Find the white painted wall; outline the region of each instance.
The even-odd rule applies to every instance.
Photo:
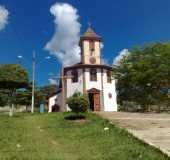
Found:
[[[107,82],[107,70],[104,70],[103,73],[103,94],[104,106],[102,106],[102,110],[105,111],[117,111],[117,102],[116,95],[115,80],[111,80],[113,81],[110,83]],[[66,90],[66,97],[69,97],[73,95],[76,91],[83,93],[83,69],[78,69],[78,82],[76,83],[72,83],[71,78],[67,79],[66,84],[67,85]],[[102,75],[101,70],[99,67],[97,70],[97,81],[90,81],[90,69],[86,68],[88,69],[85,69],[85,76],[86,90],[88,90],[94,88],[95,88],[101,91],[102,93]],[[67,74],[68,77],[71,76],[71,71],[68,71]],[[110,99],[109,94],[110,92],[112,95],[112,97]],[[68,106],[67,105],[67,110],[69,110]]]
[[[74,83],[72,83],[72,79],[70,78],[67,79],[66,86],[67,86],[66,93],[66,97],[68,97],[72,96],[75,92],[79,92],[83,93],[83,73],[82,69],[78,69],[78,82]],[[71,76],[71,71],[69,71],[65,74],[69,77]]]
[[[100,52],[100,42],[96,41],[95,42],[95,49],[92,56],[91,56],[90,51],[89,41],[88,40],[84,40],[86,41],[83,41],[83,45],[84,57],[84,63],[87,64],[91,64],[89,60],[90,57],[94,57],[96,58],[96,63],[94,64],[100,64],[101,63]]]
[[[102,89],[101,84],[101,69],[97,69],[97,81],[90,81],[90,69],[85,69],[85,73],[86,85],[86,90],[88,90],[92,88],[97,88],[95,89],[101,90]]]
[[[89,64],[89,41],[85,40],[84,42],[83,40],[83,50],[84,62],[85,64]]]
[[[108,71],[104,70],[103,75],[103,85],[104,101],[104,111],[117,111],[117,106],[116,91],[115,84],[115,80],[111,80],[113,81],[110,83],[107,82],[107,72]],[[113,94],[112,95],[112,98],[109,98],[109,93]]]
[[[94,57],[96,57],[96,64],[101,64],[100,50],[100,42],[96,41],[95,44],[95,46]]]
[[[52,106],[56,104],[60,106],[63,104],[61,104],[62,100],[62,96],[61,93],[59,93],[49,98],[48,107],[48,112],[52,112]]]

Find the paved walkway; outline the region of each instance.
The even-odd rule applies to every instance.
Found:
[[[135,136],[143,140],[151,145],[153,145],[161,150],[170,156],[170,114],[151,114],[135,113],[115,112],[98,112],[97,114],[114,122],[115,124],[115,122],[121,127],[125,128]]]

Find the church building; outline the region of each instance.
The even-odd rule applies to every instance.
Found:
[[[65,103],[67,98],[71,96],[76,92],[80,92],[84,94],[88,95],[89,100],[90,104],[90,111],[117,111],[116,90],[115,85],[115,81],[112,76],[112,67],[108,65],[102,64],[101,52],[102,38],[96,34],[90,26],[89,27],[86,32],[80,38],[79,45],[81,49],[81,62],[73,65],[64,67],[62,72],[61,79],[61,88],[54,97],[49,98],[49,112],[52,112],[54,106],[58,106],[60,111],[68,111],[69,107]]]

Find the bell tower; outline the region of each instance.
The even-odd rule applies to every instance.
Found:
[[[101,63],[101,44],[102,38],[95,33],[90,24],[87,30],[84,34],[84,35],[80,37],[80,41],[79,43],[81,50],[81,63],[84,64],[97,65],[95,64],[100,65]]]

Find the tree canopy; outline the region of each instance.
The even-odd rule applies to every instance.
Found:
[[[120,61],[116,66],[113,66],[113,73],[115,77],[118,81],[117,83],[118,95],[120,102],[125,101],[131,101],[136,102],[141,105],[146,107],[143,109],[147,110],[147,106],[151,104],[158,104],[159,102],[164,100],[168,98],[168,90],[170,87],[170,44],[168,43],[155,43],[157,44],[153,44],[142,47],[139,47],[131,50],[129,54],[123,57]]]
[[[2,92],[1,93],[1,101],[2,105],[9,104],[11,107],[9,114],[11,117],[13,114],[14,104],[16,100],[16,93],[17,89],[23,88],[27,87],[28,83],[28,75],[27,71],[18,64],[3,64],[5,65],[0,65],[0,88]],[[8,97],[4,102],[4,98],[6,98],[6,94],[4,94],[5,89],[7,92],[5,93],[8,93]]]
[[[28,75],[27,70],[23,69],[20,65],[16,64],[3,64],[5,65],[0,65],[0,88],[7,89],[14,89],[23,88],[27,86],[28,82]]]

